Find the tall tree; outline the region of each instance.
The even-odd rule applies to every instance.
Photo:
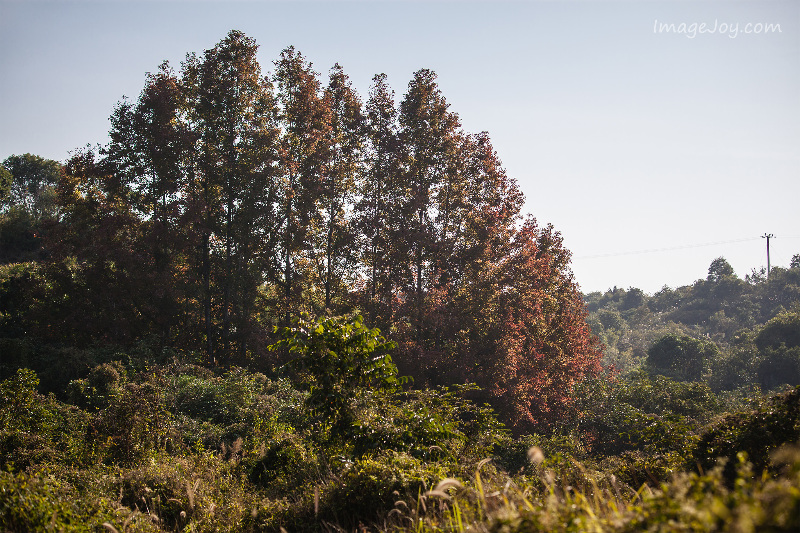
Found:
[[[355,207],[359,234],[363,240],[361,248],[361,262],[366,272],[367,283],[365,304],[369,312],[370,321],[386,327],[391,320],[392,308],[392,297],[397,280],[407,279],[408,257],[398,253],[400,239],[393,236],[400,227],[402,216],[403,195],[400,188],[399,176],[401,161],[397,119],[398,115],[394,100],[394,92],[390,89],[385,73],[374,76],[365,111],[365,123],[367,138],[365,160],[366,166],[359,189],[361,197]]]
[[[323,167],[316,231],[311,238],[315,240],[313,254],[315,270],[324,290],[324,309],[332,310],[334,292],[344,292],[347,278],[354,278],[355,238],[352,222],[351,207],[355,201],[356,185],[363,170],[364,130],[364,119],[360,100],[339,63],[331,69],[329,81],[323,97],[329,124],[327,128],[327,158]]]
[[[34,334],[45,340],[80,345],[96,342],[123,344],[129,343],[153,331],[162,318],[163,309],[159,309],[152,296],[154,291],[151,264],[141,253],[140,243],[143,237],[143,224],[120,193],[120,188],[114,174],[114,167],[92,150],[88,149],[72,155],[57,188],[63,219],[53,226],[44,241],[49,254],[42,268],[43,279],[47,280],[31,298],[39,304]]]
[[[119,104],[111,117],[110,143],[104,151],[110,180],[105,187],[116,187],[116,192],[141,219],[142,238],[134,242],[141,261],[140,267],[150,274],[150,287],[158,288],[153,292],[153,304],[160,312],[155,313],[162,338],[166,341],[174,335],[191,335],[191,309],[187,308],[191,290],[185,276],[181,275],[182,266],[191,252],[191,230],[185,222],[185,199],[188,183],[188,151],[191,138],[181,115],[183,95],[180,81],[168,63],[163,62],[156,73],[148,74],[145,86],[135,104],[126,100]]]
[[[541,229],[530,216],[516,233],[511,251],[502,268],[502,283],[495,295],[500,323],[493,335],[497,340],[491,371],[483,377],[494,398],[494,404],[517,431],[531,431],[536,427],[552,424],[569,412],[572,405],[574,385],[585,376],[595,374],[600,371],[601,346],[586,324],[586,308],[569,267],[570,253],[564,248],[560,234],[550,226]]]
[[[413,265],[412,298],[416,310],[413,319],[417,337],[421,340],[423,325],[422,309],[426,286],[436,281],[439,255],[437,248],[442,235],[437,230],[434,220],[439,215],[437,207],[447,209],[445,192],[442,198],[445,202],[435,206],[434,199],[448,184],[448,168],[452,161],[459,124],[458,116],[448,111],[448,105],[437,84],[435,73],[425,68],[416,72],[400,105],[399,124],[406,165],[404,186],[408,194],[406,208],[410,226],[407,231],[410,245],[410,258]],[[448,225],[441,223],[439,229]]]
[[[36,220],[40,220],[57,217],[55,188],[59,180],[61,171],[61,164],[56,161],[46,159],[32,154],[27,153],[23,155],[12,155],[5,159],[2,164],[6,172],[6,176],[0,184],[0,208],[5,209],[17,207],[27,212]]]
[[[288,325],[294,306],[298,305],[301,292],[302,275],[308,276],[309,267],[305,262],[309,253],[308,237],[317,204],[321,195],[323,168],[328,152],[329,111],[320,94],[320,84],[316,73],[302,55],[290,46],[282,52],[279,60],[275,62],[274,80],[276,84],[279,115],[282,132],[278,143],[280,160],[282,193],[280,211],[280,220],[283,242],[275,255],[276,271],[282,271],[282,278],[275,279],[282,289],[284,322]]]
[[[202,61],[187,62],[186,67],[193,103],[192,117],[198,141],[197,147],[199,191],[204,208],[203,267],[206,290],[206,308],[207,334],[213,334],[209,320],[212,259],[218,259],[219,265],[217,275],[220,295],[219,312],[221,316],[220,351],[224,360],[228,360],[232,352],[232,322],[236,321],[238,352],[244,353],[247,341],[240,333],[247,330],[252,301],[262,280],[252,269],[254,258],[271,255],[272,249],[262,250],[261,246],[273,244],[276,231],[273,209],[277,194],[275,181],[277,125],[277,110],[271,84],[262,76],[256,58],[257,46],[254,40],[237,31],[232,31],[215,48],[206,51]],[[267,237],[260,242],[254,236]]]

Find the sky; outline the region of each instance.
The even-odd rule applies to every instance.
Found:
[[[400,101],[414,72],[424,67],[436,71],[441,91],[467,132],[487,131],[508,174],[516,179],[526,198],[525,211],[559,231],[573,256],[572,270],[583,292],[636,287],[653,294],[665,286],[676,288],[706,277],[711,261],[725,256],[740,278],[767,265],[765,234],[770,234],[770,265],[787,267],[793,255],[800,254],[800,1],[632,1],[539,1],[309,0],[191,1],[126,0],[90,1],[0,0],[0,159],[27,152],[64,162],[79,147],[106,143],[112,109],[125,96],[136,99],[146,78],[165,59],[177,68],[188,53],[209,50],[232,29],[240,30],[259,43],[259,61],[266,75],[283,49],[293,44],[326,80],[329,68],[340,63],[365,101],[373,75],[385,72]]]

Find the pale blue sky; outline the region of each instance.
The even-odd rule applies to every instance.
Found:
[[[766,263],[764,232],[772,233],[772,265],[786,266],[800,247],[800,1],[582,1],[463,2],[459,1],[282,1],[217,2],[109,1],[0,1],[0,157],[28,152],[63,161],[78,146],[107,142],[108,117],[121,96],[137,97],[147,73],[166,58],[177,67],[185,54],[211,48],[231,29],[240,29],[260,43],[260,63],[266,72],[284,47],[294,44],[324,76],[335,62],[341,63],[364,98],[373,75],[385,71],[400,100],[414,71],[424,67],[437,71],[442,91],[468,132],[488,131],[509,174],[517,179],[527,199],[526,211],[561,231],[571,251],[576,278],[584,291],[635,286],[651,293],[666,285],[677,287],[703,277],[714,257],[725,256],[741,277]],[[654,31],[660,24],[675,24],[675,32]],[[778,24],[781,30],[768,33],[761,24]],[[704,23],[706,33],[689,33]]]

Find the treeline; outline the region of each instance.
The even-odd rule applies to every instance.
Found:
[[[402,374],[413,376],[416,386],[476,382],[508,422],[519,428],[549,423],[570,406],[572,384],[599,369],[600,347],[586,325],[584,304],[574,282],[559,233],[521,214],[522,194],[503,169],[486,133],[465,133],[437,85],[435,73],[424,69],[416,72],[398,104],[384,75],[376,75],[364,104],[339,64],[331,68],[326,84],[297,50],[286,48],[265,77],[257,61],[255,41],[234,30],[216,46],[201,55],[189,55],[177,71],[166,63],[149,75],[137,101],[123,100],[111,115],[110,144],[77,152],[57,174],[26,171],[22,162],[51,169],[52,163],[30,155],[7,158],[2,236],[17,239],[4,250],[0,335],[6,342],[5,376],[22,359],[40,351],[148,344],[148,350],[177,349],[192,352],[202,365],[243,365],[270,373],[289,356],[266,348],[279,339],[272,333],[302,314],[321,316],[359,313],[398,344],[394,356]]]
[[[705,382],[716,392],[759,389],[766,391],[778,389],[782,385],[800,385],[800,254],[793,256],[789,268],[774,267],[767,278],[765,270],[751,272],[743,279],[737,276],[729,263],[722,256],[710,263],[707,278],[697,280],[694,284],[673,289],[666,287],[651,296],[636,288],[610,290],[604,293],[592,293],[585,296],[591,330],[600,337],[605,346],[604,365],[625,372],[637,369],[644,369],[680,380]]]

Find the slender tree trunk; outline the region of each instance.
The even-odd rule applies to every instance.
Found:
[[[330,178],[330,188],[329,190],[330,196],[328,212],[328,225],[326,249],[326,271],[324,285],[325,283],[325,308],[329,310],[331,307],[331,287],[333,272],[332,260],[333,256],[334,226],[334,220],[336,208],[336,203],[335,196],[336,192],[335,183],[335,177],[336,173]],[[334,168],[337,168],[338,163],[334,160]]]
[[[371,283],[370,306],[370,324],[374,325],[376,310],[376,287],[377,265],[377,247],[375,243],[375,237],[373,237],[372,252],[372,264]]]
[[[202,269],[203,289],[204,294],[203,298],[204,318],[206,337],[206,351],[209,362],[213,361],[213,345],[212,334],[211,311],[210,267],[210,232],[206,228],[203,235]]]
[[[226,268],[223,295],[223,358],[227,360],[229,354],[230,314],[231,291],[232,271],[232,220],[233,200],[230,193],[227,204],[226,225]]]
[[[331,291],[332,269],[331,263],[333,254],[332,252],[333,238],[333,225],[331,221],[329,225],[327,240],[327,255],[326,259],[327,269],[325,283],[325,309],[331,309]],[[331,215],[333,210],[331,207]]]
[[[284,273],[285,285],[285,325],[289,326],[291,315],[290,308],[292,284],[291,259],[291,227],[292,203],[294,191],[294,177],[290,172],[289,181],[289,190],[287,194],[285,217],[286,217],[285,252],[285,269]]]
[[[422,260],[422,241],[424,234],[424,221],[423,210],[419,209],[418,214],[419,234],[417,239],[416,262],[416,312],[417,316],[416,333],[417,341],[421,341],[422,313],[422,287],[423,289],[422,278],[423,263]]]

